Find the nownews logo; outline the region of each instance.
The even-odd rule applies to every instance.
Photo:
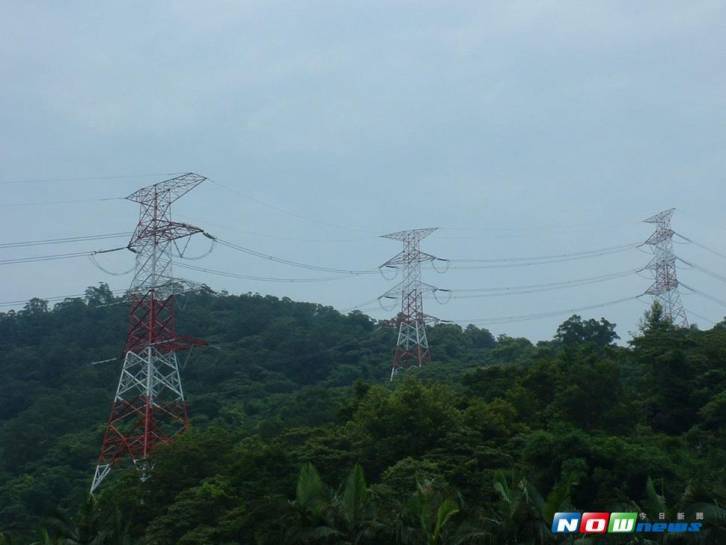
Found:
[[[664,521],[666,514],[660,513],[658,522],[639,520],[646,518],[644,514],[632,513],[605,512],[567,513],[558,512],[554,515],[551,529],[553,533],[664,533],[700,532],[703,522],[686,522],[683,513],[679,513],[678,521],[674,522]],[[697,513],[696,519],[703,520],[703,513]]]

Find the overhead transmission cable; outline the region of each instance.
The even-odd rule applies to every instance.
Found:
[[[0,265],[16,264],[21,263],[28,263],[50,261],[90,256],[93,252],[84,251],[86,252],[77,252],[39,256],[6,259],[0,260]]]
[[[256,203],[260,205],[295,218],[327,227],[331,227],[370,234],[366,230],[348,225],[342,225],[324,221],[289,210],[259,199],[247,194],[244,194],[236,189],[211,179],[208,179],[209,182],[217,186],[235,194],[245,199]]]
[[[38,299],[49,302],[55,302],[64,301],[67,299],[78,299],[87,297],[87,293],[77,293],[64,295],[43,297],[32,297],[11,301],[0,301],[0,307],[15,306],[24,304],[34,299]],[[128,303],[128,298],[124,296],[129,292],[129,288],[122,288],[109,290],[112,295],[125,295],[118,300],[110,303],[94,305],[94,308],[99,308]],[[199,289],[191,289],[176,293],[176,295],[183,295],[197,291]]]
[[[689,315],[695,316],[695,317],[710,323],[712,325],[716,323],[715,321],[709,318],[699,314],[687,308],[686,307],[686,311],[690,314]]]
[[[699,271],[723,282],[726,282],[726,276],[721,275],[706,268],[696,264],[692,262],[679,257],[675,258],[681,262]]]
[[[722,306],[726,307],[726,301],[723,300],[709,294],[700,290],[693,288],[681,282],[679,284],[688,290],[699,295],[716,303]]]
[[[679,233],[674,232],[675,235],[688,242],[709,252],[722,258],[726,259],[726,254],[720,252],[710,247],[700,243],[694,240]]]
[[[126,249],[126,247],[120,247],[111,249],[94,251],[74,252],[59,254],[55,254],[39,256],[35,256],[16,258],[12,258],[0,260],[0,265],[4,265],[24,263],[29,263],[51,261],[93,256],[99,254],[113,252]]]
[[[272,277],[249,275],[225,271],[192,265],[175,261],[173,266],[186,269],[229,278],[267,282],[288,283],[307,283],[324,282],[345,279],[351,276],[341,275],[333,277],[317,278],[288,278]]]
[[[716,322],[709,318],[692,311],[692,310],[688,308],[684,308],[690,317],[691,315],[695,316],[695,317],[715,325]],[[651,308],[651,303],[648,302],[641,299],[639,299],[640,302],[647,307]]]
[[[380,305],[376,304],[375,306],[369,306],[375,303],[379,303],[381,297],[375,297],[375,298],[362,302],[353,306],[344,308],[338,311],[343,314],[350,312],[354,310],[361,310],[367,307],[371,309],[378,309]]]
[[[370,274],[378,274],[378,269],[358,270],[344,269],[314,265],[282,258],[268,254],[228,241],[215,237],[207,233],[203,233],[208,237],[216,240],[218,244],[222,245],[240,252],[270,261],[309,270],[315,271],[354,276]]]
[[[145,177],[168,176],[173,176],[183,174],[183,172],[171,173],[151,173],[127,175],[101,176],[70,177],[45,178],[5,180],[0,181],[0,185],[20,184],[43,183],[59,183],[110,180],[140,178]]]
[[[121,200],[125,200],[125,197],[106,197],[104,198],[76,199],[68,200],[46,201],[37,201],[13,203],[1,203],[0,207],[6,208],[17,207],[26,207],[52,205],[60,205],[97,202]]]
[[[26,303],[34,299],[39,299],[45,301],[52,302],[63,301],[67,299],[76,299],[86,297],[86,293],[82,293],[80,294],[73,294],[45,297],[33,297],[12,301],[4,301],[0,302],[0,307],[15,306]],[[113,295],[126,293],[127,289],[113,289],[115,290],[110,290]]]
[[[452,264],[451,269],[490,269],[507,268],[528,267],[554,263],[559,263],[591,258],[620,253],[636,248],[637,244],[624,245],[583,252],[548,256],[530,257],[495,258],[489,259],[455,259],[449,260]],[[474,265],[466,265],[468,263],[477,263]],[[465,265],[458,265],[458,263],[464,263]]]
[[[539,284],[494,288],[450,289],[452,298],[457,299],[494,297],[545,292],[596,284],[630,276],[636,274],[637,270],[630,270],[617,273],[613,273],[604,275],[567,281]]]
[[[0,244],[0,249],[15,248],[30,247],[43,245],[60,244],[76,242],[96,241],[117,238],[124,238],[129,236],[132,234],[127,232],[125,233],[114,233],[94,235],[79,236],[37,240],[1,243]]]
[[[522,261],[526,262],[575,257],[584,257],[597,256],[606,253],[615,253],[631,249],[637,247],[640,243],[630,243],[628,244],[575,252],[547,255],[523,257],[494,258],[478,259],[448,259],[452,262],[471,263],[479,263],[518,262]]]
[[[552,317],[560,315],[607,307],[617,305],[625,302],[637,300],[643,295],[640,295],[622,298],[602,303],[580,307],[547,312],[530,314],[487,318],[480,318],[464,320],[442,320],[442,322],[459,323],[503,324],[524,321],[534,320]]]

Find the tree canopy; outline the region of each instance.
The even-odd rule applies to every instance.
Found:
[[[21,311],[0,313],[0,543],[51,543],[189,545],[230,544],[537,544],[562,543],[548,531],[556,511],[638,511],[649,515],[703,512],[707,523],[699,543],[726,543],[726,329],[721,324],[705,331],[673,327],[656,306],[647,313],[636,336],[621,346],[611,322],[572,316],[559,325],[551,341],[534,344],[471,326],[439,325],[429,328],[434,362],[387,382],[394,331],[359,312],[344,315],[329,307],[254,294],[234,295],[204,291],[183,295],[178,329],[211,342],[184,359],[183,380],[191,407],[192,430],[156,451],[152,478],[142,483],[133,468],[116,468],[95,498],[88,498],[88,488],[120,364],[118,359],[126,331],[126,305],[103,284],[53,306],[35,298]]]

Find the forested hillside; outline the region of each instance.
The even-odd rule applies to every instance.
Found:
[[[553,340],[534,345],[525,339],[494,337],[485,329],[442,324],[430,328],[433,363],[387,382],[394,331],[359,312],[343,315],[329,307],[251,294],[237,296],[204,291],[179,298],[179,330],[210,341],[184,359],[183,382],[191,408],[192,430],[171,446],[158,449],[153,477],[142,484],[133,470],[114,471],[94,500],[88,500],[88,489],[119,370],[119,357],[125,336],[127,305],[104,286],[88,289],[86,297],[50,306],[34,299],[22,311],[0,314],[0,530],[0,543],[52,543],[188,545],[227,544],[532,544],[561,543],[548,531],[555,511],[638,511],[650,516],[704,513],[707,529],[694,537],[671,537],[668,543],[726,543],[726,323],[707,331],[676,328],[663,319],[657,306],[647,313],[636,337],[619,347],[612,323],[571,317],[553,333]],[[609,536],[588,543],[647,543]]]

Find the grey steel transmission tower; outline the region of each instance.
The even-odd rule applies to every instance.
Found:
[[[421,264],[425,262],[446,261],[420,250],[420,241],[438,229],[436,228],[424,228],[390,233],[381,237],[403,242],[403,250],[398,254],[381,265],[380,269],[387,268],[400,269],[402,273],[402,281],[378,298],[396,299],[401,297],[401,311],[392,323],[399,329],[390,378],[392,380],[401,369],[413,365],[420,367],[431,359],[425,324],[437,321],[434,317],[426,315],[423,310],[423,296],[425,292],[447,291],[422,282]]]
[[[654,271],[654,282],[645,293],[651,295],[661,304],[665,315],[674,325],[688,327],[688,322],[686,312],[681,301],[676,265],[676,257],[673,250],[673,240],[674,231],[670,228],[671,220],[675,208],[660,212],[642,221],[656,225],[656,231],[643,243],[651,248],[653,257],[644,269]]]

